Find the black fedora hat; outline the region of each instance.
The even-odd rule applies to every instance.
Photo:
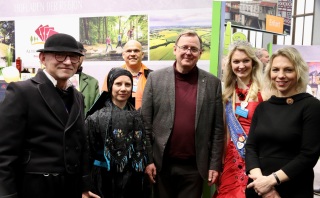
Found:
[[[37,50],[37,52],[72,52],[76,53],[80,55],[83,55],[80,49],[79,48],[78,44],[74,37],[70,36],[71,35],[60,33],[58,33],[51,36],[45,41],[44,48],[42,49]]]

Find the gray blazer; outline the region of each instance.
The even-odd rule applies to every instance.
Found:
[[[196,114],[195,130],[196,156],[197,165],[199,172],[204,180],[208,180],[208,171],[211,170],[221,171],[222,167],[222,157],[224,140],[223,123],[223,109],[221,91],[221,83],[219,79],[206,71],[199,69]],[[142,109],[141,109],[147,136],[150,140],[151,144],[148,149],[150,163],[155,163],[158,172],[161,170],[164,151],[173,127],[175,110],[175,91],[174,66],[162,69],[151,72],[148,78],[143,95]]]

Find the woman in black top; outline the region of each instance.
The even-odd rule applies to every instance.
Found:
[[[103,198],[111,198],[142,197],[142,190],[145,165],[147,161],[145,149],[146,144],[145,133],[141,117],[139,113],[128,101],[132,93],[133,80],[130,72],[121,68],[113,68],[109,73],[107,79],[108,88],[109,92],[104,92],[93,107],[89,110],[89,114],[94,113],[88,116],[85,123],[89,134],[90,152],[91,163],[93,164],[91,174],[94,188],[94,192]]]
[[[317,162],[320,152],[320,136],[319,129],[320,107],[320,101],[304,91],[308,82],[308,66],[296,49],[291,47],[287,47],[278,50],[271,56],[270,63],[265,70],[266,78],[265,83],[270,85],[271,90],[275,93],[269,100],[262,103],[256,108],[253,119],[246,146],[246,169],[251,179],[249,180],[246,192],[246,197],[250,198],[252,197],[313,198],[313,181],[314,177],[313,168]]]

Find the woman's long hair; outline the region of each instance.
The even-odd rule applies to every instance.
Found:
[[[253,49],[249,43],[246,43],[242,42],[237,44],[237,43],[232,46],[226,59],[225,65],[224,68],[223,80],[224,84],[224,90],[222,95],[223,99],[223,102],[226,103],[233,95],[236,83],[237,77],[232,70],[232,57],[235,51],[240,51],[245,53],[252,61],[252,66],[251,79],[252,83],[251,86],[252,86],[249,97],[253,99],[253,100],[257,98],[257,95],[261,88],[262,71],[263,65],[260,60],[256,57],[254,49]]]

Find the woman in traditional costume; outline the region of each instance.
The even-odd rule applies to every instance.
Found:
[[[109,198],[143,197],[143,185],[144,171],[147,160],[145,148],[147,144],[142,119],[139,113],[128,101],[132,94],[133,80],[130,72],[121,68],[112,68],[109,73],[107,79],[108,88],[109,92],[103,92],[97,101],[89,111],[85,124],[89,135],[90,155],[92,164],[91,173],[92,182],[95,190],[94,192],[103,198]]]

